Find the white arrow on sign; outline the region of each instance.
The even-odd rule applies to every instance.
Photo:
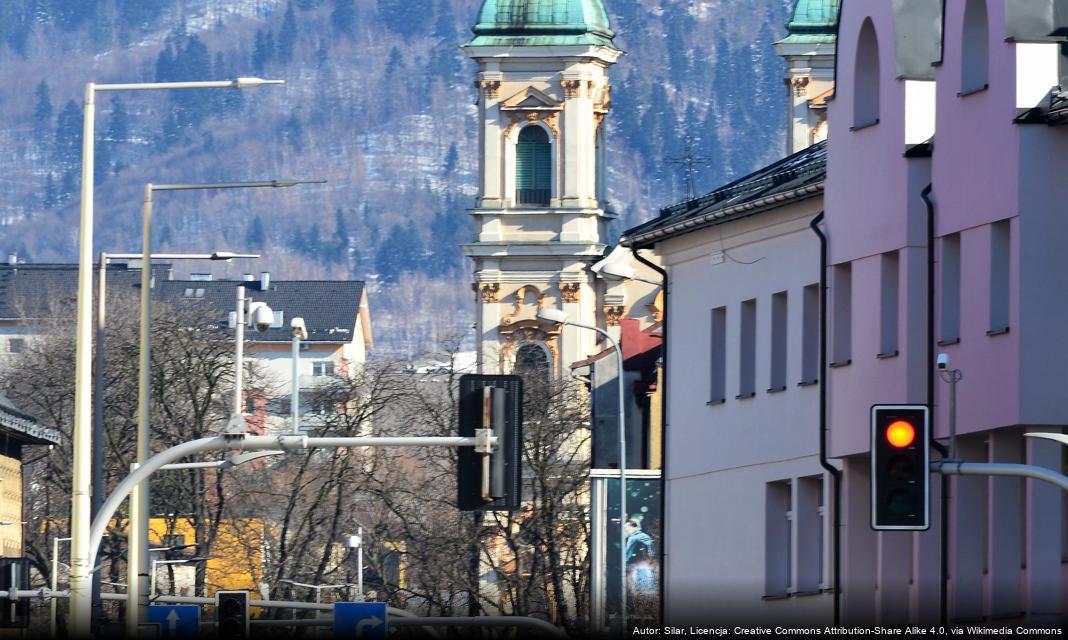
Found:
[[[172,610],[165,619],[169,624],[169,636],[177,636],[177,625],[180,619],[180,615],[174,610]]]
[[[356,626],[356,637],[363,637],[365,628],[370,628],[372,629],[381,625],[383,621],[375,616],[370,617],[372,618],[365,619],[358,622]]]

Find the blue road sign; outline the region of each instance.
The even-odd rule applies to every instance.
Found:
[[[388,624],[387,607],[386,603],[378,602],[337,602],[334,606],[334,635],[335,639],[345,638],[349,639],[364,638],[385,638]]]
[[[160,638],[196,638],[199,632],[200,612],[200,607],[196,605],[151,605],[149,608],[148,621],[160,625]]]

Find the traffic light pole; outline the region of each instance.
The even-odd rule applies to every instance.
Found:
[[[88,567],[96,566],[99,547],[107,525],[119,507],[137,485],[168,464],[187,457],[213,451],[259,451],[272,450],[295,451],[320,448],[375,447],[445,447],[450,448],[475,447],[496,449],[500,445],[497,437],[485,433],[472,437],[315,437],[284,435],[278,436],[227,435],[204,438],[180,444],[160,452],[144,461],[123,480],[103,504],[91,524],[88,541]],[[88,629],[91,615],[89,608],[78,609],[72,608],[72,627]]]
[[[945,475],[978,476],[1006,476],[1019,477],[1045,481],[1055,485],[1064,491],[1068,492],[1068,476],[1038,465],[1003,463],[977,463],[957,461],[939,461],[931,463],[931,471]]]

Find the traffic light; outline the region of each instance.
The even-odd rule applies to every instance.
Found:
[[[220,639],[239,638],[249,638],[249,599],[247,591],[217,591],[216,596],[216,613],[217,635]]]
[[[479,429],[488,429],[499,439],[492,453],[487,455],[476,451],[474,447],[460,447],[458,453],[458,507],[462,510],[512,511],[519,508],[521,499],[522,413],[522,379],[518,376],[482,375],[465,375],[460,378],[459,401],[459,435],[466,437],[476,436]]]
[[[922,405],[874,405],[871,410],[871,523],[874,530],[925,530],[929,528],[929,409]]]

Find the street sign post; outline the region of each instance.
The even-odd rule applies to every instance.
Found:
[[[334,639],[385,638],[388,626],[387,604],[383,602],[337,602],[334,606]]]
[[[160,638],[196,638],[199,632],[200,614],[200,607],[196,605],[151,605],[148,609],[148,621],[159,625],[160,631]]]

